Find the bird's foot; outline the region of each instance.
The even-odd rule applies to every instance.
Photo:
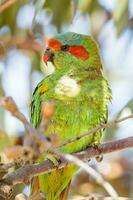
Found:
[[[99,155],[95,157],[95,158],[97,162],[101,162],[103,159],[102,151],[98,145],[96,144],[94,144],[91,146],[97,150]]]
[[[97,162],[101,162],[103,159],[103,155],[102,154],[97,156],[96,155],[96,160]]]
[[[46,159],[47,159],[51,161],[55,167],[58,167],[61,161],[60,160],[60,155],[59,155],[55,153],[50,150],[48,150],[46,154]]]

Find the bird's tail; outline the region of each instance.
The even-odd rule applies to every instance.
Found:
[[[67,186],[61,193],[59,199],[60,200],[67,200],[68,195],[71,182],[72,181],[70,181]]]
[[[70,186],[71,180],[73,176],[77,170],[78,169],[77,166],[73,165],[66,167],[47,174],[41,175],[39,177],[33,178],[32,185],[32,194],[38,192],[36,191],[41,190],[46,196],[46,200],[67,200],[67,198]]]
[[[39,178],[35,177],[37,178],[33,178],[32,183],[32,190],[31,194],[34,196],[34,194],[38,192],[40,190],[39,183]],[[66,187],[61,193],[58,199],[54,199],[57,200],[67,200],[68,195],[71,181],[70,181],[68,185]]]

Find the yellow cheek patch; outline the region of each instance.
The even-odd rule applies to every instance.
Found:
[[[46,84],[44,84],[40,86],[39,89],[39,93],[46,93],[44,92],[48,91],[48,85]]]

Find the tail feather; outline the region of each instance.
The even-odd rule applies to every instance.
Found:
[[[32,187],[32,194],[36,192],[36,191],[40,189],[45,195],[47,200],[66,200],[67,198],[70,186],[71,180],[73,176],[78,169],[78,167],[74,165],[71,165],[64,168],[57,170],[54,171],[47,174],[39,175],[39,177],[35,178],[33,178]]]
[[[71,182],[72,181],[70,181],[66,188],[61,192],[60,196],[60,200],[67,200],[68,195]]]
[[[37,192],[40,188],[39,184],[39,180],[38,177],[34,177],[32,180],[31,187],[31,194],[33,194]]]

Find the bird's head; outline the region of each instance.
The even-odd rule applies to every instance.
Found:
[[[54,37],[49,39],[47,43],[47,47],[43,55],[44,69],[44,71],[48,71],[49,74],[54,72],[56,70],[63,70],[67,71],[75,67],[75,68],[79,68],[79,70],[86,68],[86,69],[90,68],[98,70],[101,68],[101,64],[99,52],[96,42],[89,36],[75,33],[71,32],[66,32],[68,33],[63,33],[55,35]]]

